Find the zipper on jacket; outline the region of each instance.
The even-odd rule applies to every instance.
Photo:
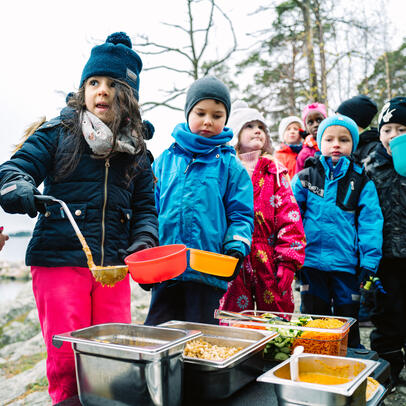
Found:
[[[351,193],[355,190],[355,187],[354,180],[351,180],[344,200],[343,205],[346,206],[350,197]]]
[[[109,158],[107,158],[105,162],[105,170],[104,191],[104,197],[102,213],[102,225],[101,223],[102,228],[101,247],[101,266],[104,266],[104,250],[105,230],[105,213],[107,201],[107,186],[108,174],[110,165],[109,162]]]
[[[185,175],[188,170],[190,166],[194,161],[196,158],[192,158],[192,159],[188,164],[184,172]]]

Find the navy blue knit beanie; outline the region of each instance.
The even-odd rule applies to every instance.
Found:
[[[366,95],[359,95],[351,98],[342,102],[336,111],[338,113],[346,116],[350,118],[355,121],[358,126],[364,129],[367,128],[378,111],[377,104]]]
[[[395,123],[399,124],[406,125],[406,97],[398,96],[386,102],[381,111],[378,120],[379,125],[378,130],[380,131],[381,127],[386,124],[391,123]]]
[[[188,120],[189,113],[192,109],[199,101],[207,99],[213,99],[223,103],[226,109],[226,123],[230,114],[231,104],[229,91],[226,85],[220,80],[213,76],[206,76],[194,82],[190,87],[188,91],[186,96],[185,111],[186,120]]]
[[[139,75],[142,69],[142,61],[138,54],[132,50],[132,42],[125,32],[117,32],[108,36],[104,44],[96,46],[92,49],[90,57],[83,70],[80,82],[80,88],[88,78],[92,76],[107,76],[124,81],[133,88],[134,94],[137,100],[139,99]]]

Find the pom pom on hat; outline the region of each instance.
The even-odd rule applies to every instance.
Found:
[[[301,128],[303,128],[303,124],[301,119],[299,117],[295,116],[290,116],[283,118],[280,123],[278,129],[279,136],[282,143],[285,143],[284,136],[284,134],[288,126],[293,123],[298,123]]]
[[[144,133],[143,134],[143,138],[146,140],[148,140],[152,139],[153,136],[155,131],[155,128],[151,122],[147,120],[143,120],[142,124]]]
[[[133,89],[135,97],[139,99],[139,75],[142,69],[142,61],[138,54],[132,50],[132,43],[128,35],[123,32],[116,32],[108,36],[105,43],[94,47],[91,52],[90,57],[83,70],[80,82],[80,88],[88,78],[94,76],[106,76],[125,81]]]
[[[241,100],[237,100],[232,104],[231,108],[231,112],[228,126],[232,129],[233,133],[233,137],[231,141],[230,140],[230,145],[235,146],[238,144],[239,134],[246,123],[254,121],[260,121],[264,125],[266,134],[270,145],[271,143],[269,135],[268,127],[262,114],[257,110],[253,108],[250,108],[246,102]]]
[[[359,95],[351,98],[342,102],[337,109],[337,113],[347,116],[354,120],[358,126],[364,129],[367,128],[378,111],[376,103],[369,98],[368,96],[364,95]]]
[[[359,136],[358,127],[356,123],[352,119],[348,117],[343,115],[338,114],[333,116],[328,117],[321,122],[318,128],[317,135],[317,143],[320,150],[321,150],[321,143],[322,137],[326,129],[331,126],[340,126],[344,127],[349,131],[353,141],[352,152],[356,151],[359,141]]]
[[[132,49],[132,42],[128,35],[126,33],[122,32],[117,32],[109,35],[106,40],[106,43],[111,43],[115,45],[120,44],[122,44],[126,46],[131,49]]]

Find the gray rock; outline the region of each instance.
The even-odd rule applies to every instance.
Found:
[[[0,399],[2,400],[3,404],[7,404],[12,401],[16,401],[18,397],[26,393],[27,389],[26,390],[27,385],[34,383],[45,377],[45,366],[46,360],[44,359],[36,364],[33,368],[23,372],[8,379],[0,379]]]
[[[34,355],[43,352],[47,352],[41,331],[27,341],[15,343],[6,346],[0,350],[0,356],[7,358],[7,361],[12,362],[17,361],[20,357]]]
[[[37,392],[34,392],[30,394],[24,398],[11,403],[7,406],[51,406],[52,402],[49,396],[47,391],[41,391]]]

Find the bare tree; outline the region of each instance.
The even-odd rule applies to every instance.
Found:
[[[163,101],[148,101],[143,103],[144,112],[159,106],[163,106],[175,110],[182,110],[176,103],[177,99],[184,94],[190,83],[199,78],[215,72],[219,72],[224,64],[237,49],[237,41],[232,22],[225,12],[216,4],[215,0],[185,0],[187,19],[185,25],[174,24],[166,22],[165,26],[181,34],[183,43],[175,46],[153,41],[143,35],[141,43],[137,43],[137,49],[140,54],[147,55],[151,58],[155,57],[164,58],[169,63],[152,65],[144,70],[159,70],[174,73],[178,79],[177,83],[183,83],[180,87],[174,84],[171,90],[163,90],[165,96]],[[220,51],[214,47],[217,42],[212,40],[216,26],[216,21],[221,19],[227,23],[221,25],[227,27],[232,40],[227,43],[227,49]],[[199,21],[205,21],[197,24],[195,17],[199,12]],[[205,14],[206,18],[202,20],[202,14]]]

